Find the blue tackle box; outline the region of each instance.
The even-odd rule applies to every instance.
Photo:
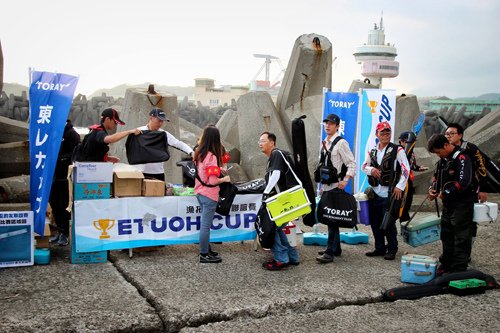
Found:
[[[411,220],[409,224],[406,222],[401,222],[401,232],[404,242],[408,244],[413,247],[417,247],[422,245],[440,240],[441,225],[440,224],[440,218],[435,215],[428,215],[418,219]]]
[[[306,245],[313,245],[326,246],[327,244],[328,237],[327,233],[313,232],[305,232],[307,233],[303,233],[303,244]]]
[[[434,257],[422,255],[412,254],[403,255],[401,261],[401,282],[408,283],[419,284],[423,284],[435,278],[438,259]]]
[[[340,235],[340,241],[344,243],[352,245],[359,244],[368,244],[369,238],[368,234],[359,231],[353,230],[349,232],[341,232]]]

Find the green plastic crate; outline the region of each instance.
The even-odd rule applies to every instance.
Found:
[[[448,286],[453,287],[459,289],[476,288],[480,287],[484,287],[486,286],[486,282],[485,281],[473,278],[474,279],[469,279],[450,281]]]

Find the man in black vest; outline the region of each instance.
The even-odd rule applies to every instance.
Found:
[[[391,125],[387,122],[382,122],[376,125],[376,136],[379,141],[376,147],[368,152],[365,161],[362,166],[362,171],[368,176],[368,180],[373,190],[373,198],[369,198],[369,209],[370,223],[375,242],[375,250],[365,254],[370,257],[377,256],[383,256],[387,260],[394,260],[398,250],[397,229],[394,221],[388,225],[386,231],[380,228],[386,212],[391,206],[391,201],[395,200],[400,205],[403,194],[409,175],[410,167],[404,149],[400,146],[396,145],[391,142]],[[396,203],[390,213],[393,214],[400,209]],[[384,243],[387,239],[387,245]],[[397,218],[400,216],[393,216]]]
[[[478,199],[481,203],[487,201],[487,193],[480,190],[486,188],[486,182],[487,172],[484,158],[481,152],[476,145],[469,142],[463,141],[463,137],[464,129],[460,124],[456,123],[449,123],[444,135],[448,140],[452,144],[463,149],[466,154],[468,154],[472,162],[476,177],[479,183],[478,195]]]
[[[88,128],[92,131],[88,134],[88,147],[86,154],[85,162],[108,162],[117,163],[121,160],[117,157],[108,155],[109,148],[109,144],[117,142],[131,134],[138,135],[142,132],[136,128],[111,134],[107,133],[116,131],[117,125],[125,125],[125,123],[120,119],[117,111],[112,108],[108,108],[102,111],[100,124],[91,126]]]
[[[440,197],[443,203],[443,209],[441,219],[441,237],[443,253],[440,259],[442,264],[437,270],[438,275],[443,273],[465,271],[467,268],[472,246],[472,239],[476,225],[472,220],[477,184],[475,180],[473,168],[470,157],[458,147],[450,143],[443,134],[435,134],[428,140],[428,151],[435,154],[441,158],[437,165],[433,178],[434,182],[428,192],[430,201]]]
[[[321,160],[324,160],[324,166],[329,165],[336,169],[337,179],[331,180],[326,180],[322,179],[322,191],[328,191],[337,188],[344,190],[350,179],[354,177],[355,173],[356,163],[347,141],[341,138],[338,132],[340,125],[340,118],[334,114],[329,114],[323,121],[325,131],[327,135],[321,150]],[[320,256],[315,259],[320,263],[326,263],[333,262],[335,256],[340,256],[342,251],[340,243],[340,234],[338,226],[328,225],[328,233],[327,248],[323,251],[317,252]],[[345,174],[342,172],[343,164],[347,167]],[[327,156],[330,160],[325,160]]]

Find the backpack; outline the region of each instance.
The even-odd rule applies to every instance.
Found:
[[[336,144],[344,137],[338,136],[332,143],[329,150],[321,153],[320,161],[314,172],[314,179],[316,183],[321,183],[329,185],[335,183],[344,178],[347,172],[347,166],[343,163],[339,174],[338,171],[332,164],[331,159],[331,153]]]
[[[89,139],[91,135],[94,136],[97,131],[103,130],[102,128],[94,125],[95,126],[90,127],[91,131],[86,135],[85,136],[81,143],[78,144],[74,149],[71,158],[71,162],[82,162],[91,161],[91,157],[89,153]]]

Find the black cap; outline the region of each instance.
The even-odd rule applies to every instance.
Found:
[[[413,139],[415,135],[413,132],[409,131],[404,131],[406,132],[402,132],[399,136],[399,140],[408,141],[410,141],[410,139]]]
[[[166,115],[164,111],[162,109],[158,108],[155,108],[150,111],[149,115],[157,118],[163,121],[169,121],[166,117]]]
[[[338,125],[340,124],[340,119],[337,115],[333,114],[328,114],[323,121],[323,122],[330,121],[335,124]]]
[[[119,118],[119,114],[118,113],[115,109],[111,108],[107,108],[102,112],[101,117],[103,121],[105,118],[109,118],[114,120],[116,124],[125,125],[125,123]]]

